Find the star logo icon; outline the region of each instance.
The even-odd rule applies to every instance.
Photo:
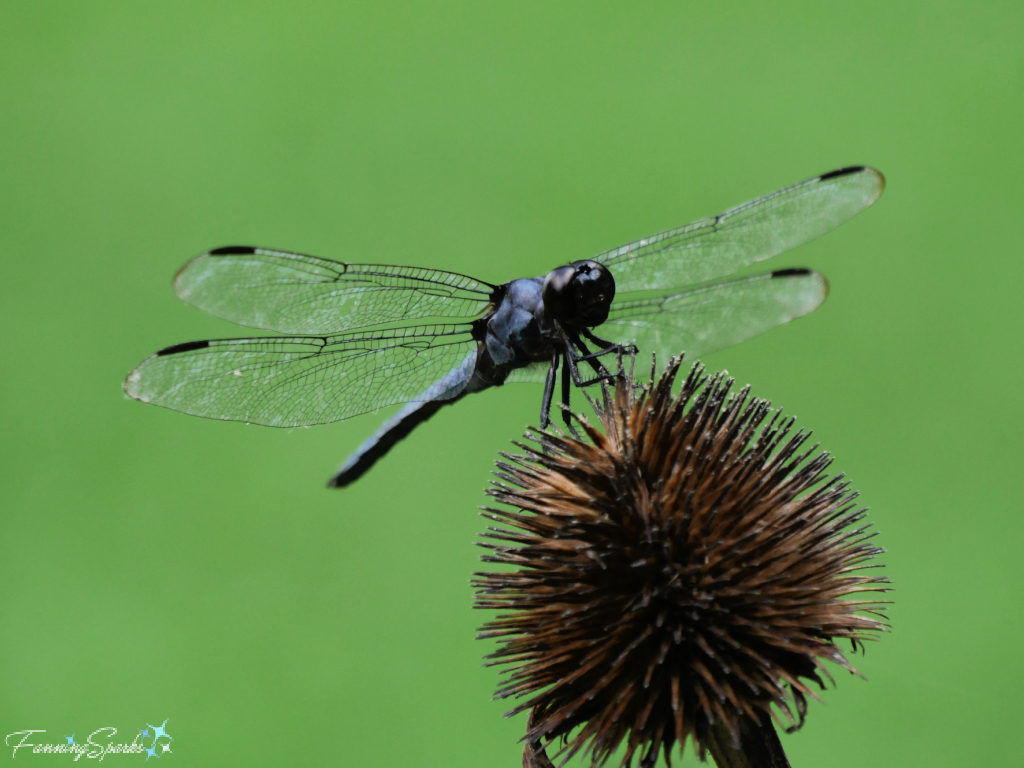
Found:
[[[169,736],[165,730],[166,723],[169,721],[166,718],[162,725],[158,726],[154,726],[150,724],[146,724],[153,730],[153,734],[154,740],[158,739],[161,737],[165,737],[169,739],[174,738]]]
[[[72,736],[65,736],[65,737],[67,741],[67,745],[74,745],[75,743],[74,738],[74,734],[70,735]]]
[[[170,744],[163,744],[162,747],[162,753],[166,753],[171,751],[169,745]]]
[[[150,734],[148,727],[147,729],[138,731],[143,738],[147,738],[151,735]]]
[[[146,749],[147,755],[146,762],[151,757],[159,757],[155,749],[151,747]]]

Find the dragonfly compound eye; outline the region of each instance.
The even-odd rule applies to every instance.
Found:
[[[574,263],[575,275],[570,285],[575,311],[574,323],[587,327],[593,327],[601,324],[607,319],[612,301],[615,294],[615,282],[610,270],[595,261],[585,260]]]
[[[615,282],[609,270],[600,264],[590,260],[581,260],[551,271],[545,279],[542,296],[546,310],[553,318],[565,323],[592,328],[606,321],[615,293]]]
[[[553,269],[545,278],[542,290],[542,297],[545,309],[551,318],[562,321],[567,321],[574,312],[571,299],[570,284],[575,276],[575,267],[568,265]]]

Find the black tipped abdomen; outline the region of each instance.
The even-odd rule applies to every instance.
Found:
[[[256,248],[248,246],[227,246],[212,250],[208,253],[211,255],[250,255],[255,253]]]
[[[205,348],[209,346],[209,341],[195,341],[191,342],[187,342],[171,346],[158,351],[155,355],[162,356],[174,354],[201,349]]]
[[[851,166],[829,172],[820,176],[820,181],[824,181],[829,179],[864,171],[867,167],[862,165],[860,166]]]

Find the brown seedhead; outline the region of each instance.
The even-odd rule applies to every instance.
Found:
[[[855,672],[835,641],[848,640],[853,649],[886,626],[881,594],[888,583],[869,561],[879,553],[847,481],[825,474],[833,459],[806,444],[810,436],[746,390],[730,395],[733,380],[694,366],[675,398],[671,391],[682,361],[676,358],[656,382],[640,387],[624,374],[597,405],[600,429],[577,417],[583,440],[552,431],[528,435],[519,455],[503,454],[491,494],[500,503],[483,514],[499,525],[486,532],[487,561],[503,569],[476,575],[477,607],[501,612],[481,630],[481,637],[500,641],[488,663],[508,665],[497,696],[524,699],[509,713],[530,712],[524,765],[549,766],[546,748],[560,738],[559,759],[582,753],[598,766],[620,750],[623,765],[652,766],[662,751],[667,759],[691,737],[701,759],[710,751],[721,766],[788,766],[772,722],[790,731],[803,724],[812,683],[824,688],[826,661]]]

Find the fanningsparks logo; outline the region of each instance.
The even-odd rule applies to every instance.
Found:
[[[12,749],[12,757],[19,757],[19,750],[27,750],[33,754],[69,755],[76,761],[84,757],[102,760],[109,755],[132,754],[145,755],[146,762],[152,757],[159,758],[171,752],[170,744],[173,738],[166,732],[167,718],[160,726],[149,725],[144,729],[138,729],[138,733],[131,743],[115,743],[114,739],[118,730],[113,727],[105,727],[95,730],[81,743],[77,742],[74,734],[64,736],[64,742],[46,743],[39,734],[46,734],[45,730],[30,729],[7,734],[6,745]]]

